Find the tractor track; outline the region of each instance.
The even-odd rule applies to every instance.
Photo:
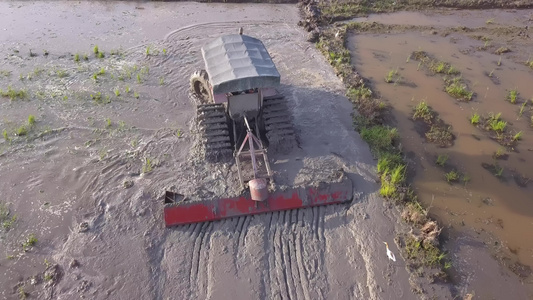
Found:
[[[197,294],[199,298],[205,298],[207,291],[209,291],[209,275],[212,265],[204,262],[209,262],[211,257],[210,248],[211,235],[213,226],[213,223],[209,223],[203,230],[201,241],[201,248],[199,249],[198,262],[199,266],[198,270],[197,279]]]
[[[283,211],[283,221],[280,230],[283,233],[279,235],[279,240],[281,252],[281,263],[283,270],[284,282],[286,286],[287,293],[288,299],[296,299],[294,292],[294,283],[292,275],[291,266],[291,254],[288,248],[287,238],[290,233],[287,227],[288,222],[290,222],[290,211]]]
[[[210,223],[197,223],[194,230],[194,234],[190,235],[194,242],[191,253],[191,260],[190,258],[191,263],[189,273],[189,287],[198,287],[198,275],[200,264],[200,258],[202,247],[203,237],[205,234],[205,229]],[[192,293],[192,291],[189,292]]]

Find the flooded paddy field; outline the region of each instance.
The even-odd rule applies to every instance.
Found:
[[[411,278],[401,257],[394,262],[388,260],[383,242],[387,240],[392,251],[398,253],[393,237],[409,229],[399,222],[399,211],[378,196],[372,156],[367,146],[353,130],[350,103],[344,96],[344,88],[321,54],[306,39],[306,33],[296,25],[300,17],[295,5],[97,2],[15,2],[0,2],[2,39],[0,46],[0,128],[3,134],[0,144],[1,229],[0,234],[0,298],[66,299],[79,298],[102,299],[322,299],[412,299],[417,289],[438,298],[451,298],[449,286]],[[241,25],[247,34],[260,38],[270,52],[282,76],[281,90],[288,98],[301,146],[286,156],[271,156],[276,182],[288,185],[314,180],[342,169],[354,183],[354,202],[349,204],[237,218],[223,221],[165,229],[162,217],[164,190],[173,190],[195,198],[236,195],[239,191],[235,167],[231,165],[209,165],[195,153],[198,140],[194,124],[195,109],[188,95],[189,75],[203,66],[199,47],[219,35],[236,32]]]
[[[533,264],[533,241],[530,237],[533,227],[533,172],[531,167],[533,160],[533,71],[531,43],[533,10],[485,10],[478,11],[401,12],[355,19],[361,23],[347,42],[355,68],[369,81],[378,96],[391,105],[394,122],[400,133],[402,146],[412,171],[413,185],[429,213],[444,225],[449,236],[446,244],[452,252],[461,253],[461,235],[466,233],[481,237],[484,243],[503,264],[513,270],[531,290],[531,268]],[[425,109],[431,111],[450,128],[453,137],[448,145],[436,145],[428,141],[429,126],[419,115]],[[453,78],[458,78],[465,93],[455,97],[450,90],[446,90]],[[491,118],[499,120],[504,129],[494,129],[490,123]],[[483,283],[471,285],[473,289],[483,290]]]
[[[512,28],[497,29],[501,21],[498,14],[468,26],[484,26],[477,32],[453,27],[455,15],[446,13],[441,28],[425,23],[410,31],[394,26],[395,33],[358,33],[349,40],[356,68],[375,85],[383,100],[390,103],[414,172],[414,185],[432,215],[449,227],[451,241],[457,228],[457,243],[448,243],[457,278],[453,286],[439,279],[442,273],[429,269],[408,270],[394,237],[409,231],[395,206],[379,197],[375,162],[366,144],[353,129],[352,110],[343,85],[320,52],[306,40],[308,33],[296,25],[301,18],[295,5],[109,2],[13,2],[1,2],[0,36],[0,189],[0,299],[63,299],[205,299],[451,299],[474,294],[482,299],[511,295],[519,300],[530,296],[521,283],[529,283],[527,221],[530,210],[526,200],[531,190],[529,167],[531,102],[530,71],[524,64],[528,55],[518,25],[526,19],[513,19]],[[264,42],[282,76],[281,92],[288,97],[300,147],[287,155],[271,155],[276,183],[287,186],[314,181],[342,169],[354,184],[354,201],[349,204],[253,216],[165,229],[162,218],[164,190],[172,190],[196,198],[239,194],[235,165],[207,165],[197,153],[198,139],[194,122],[195,108],[188,96],[189,75],[203,66],[199,47],[214,38],[241,28]],[[458,102],[444,93],[442,77],[430,75],[411,53],[419,50],[454,65],[475,95],[470,102]],[[413,107],[423,100],[453,129],[453,147],[435,148],[420,136],[426,125],[409,120]],[[523,133],[511,149],[492,140],[498,136],[470,125],[469,117],[473,114],[501,113],[509,134]],[[504,240],[504,246],[496,245],[519,276],[506,273],[481,242],[468,236],[466,228]],[[383,18],[387,20],[425,20],[421,13],[402,13]],[[444,182],[444,174],[455,170],[470,177],[451,184]],[[396,255],[396,262],[387,260],[384,240]],[[441,169],[433,165],[440,153],[448,156]],[[491,53],[506,45],[512,50],[499,57]],[[515,103],[507,99],[510,89],[517,89]],[[384,79],[392,69],[394,81],[386,84]],[[513,15],[527,18],[527,10]],[[485,107],[484,101],[493,101],[495,106]],[[500,12],[503,20],[513,12]],[[524,242],[512,230],[522,232]],[[433,15],[424,22],[438,19]]]

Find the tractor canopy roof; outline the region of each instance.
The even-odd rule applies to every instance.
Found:
[[[280,85],[280,75],[266,48],[260,40],[249,36],[237,34],[232,34],[220,37],[207,44],[201,49],[209,79],[213,89],[214,94],[225,93],[267,87],[274,87]]]

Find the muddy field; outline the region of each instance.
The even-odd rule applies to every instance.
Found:
[[[379,96],[393,107],[394,122],[402,137],[401,142],[413,172],[413,183],[418,195],[433,216],[446,226],[449,237],[446,247],[456,256],[462,255],[460,239],[465,233],[477,236],[500,262],[519,276],[527,288],[531,290],[531,267],[533,263],[533,243],[528,237],[532,229],[531,219],[533,211],[531,196],[533,191],[530,179],[533,175],[530,167],[533,156],[532,112],[533,108],[533,70],[530,66],[531,56],[531,29],[533,10],[487,10],[476,11],[402,12],[384,15],[373,15],[355,20],[364,23],[349,39],[348,43],[356,69],[369,80]],[[454,138],[452,144],[441,147],[428,141],[426,125],[414,116],[424,102],[445,124],[450,125]],[[458,69],[465,87],[474,94],[471,100],[458,100],[446,92],[445,78],[453,75],[435,71],[441,63]],[[505,132],[494,133],[475,122],[476,115],[482,120],[491,114],[500,115],[505,125]],[[417,52],[424,51],[435,60],[431,67],[416,58]],[[513,138],[513,144],[509,145],[498,137],[507,134]],[[484,290],[486,283],[478,285],[472,282],[472,290]],[[493,296],[479,292],[475,295]],[[456,178],[446,177],[455,174]]]
[[[391,67],[398,70],[404,80],[415,83],[418,93],[412,103],[399,102],[395,117],[406,149],[415,155],[415,187],[429,203],[431,213],[448,225],[478,230],[462,230],[450,245],[454,285],[442,281],[439,271],[422,268],[408,271],[394,238],[410,229],[400,219],[397,207],[379,197],[373,154],[352,127],[352,105],[344,96],[345,88],[323,56],[307,39],[307,32],[296,25],[300,18],[296,5],[101,2],[103,3],[31,2],[0,2],[2,36],[0,46],[0,129],[4,133],[0,141],[0,254],[0,294],[3,299],[71,299],[75,298],[106,299],[402,299],[426,298],[449,299],[473,294],[481,298],[532,297],[517,276],[494,259],[484,242],[499,234],[489,229],[503,219],[503,230],[520,228],[522,240],[500,235],[506,246],[520,247],[511,258],[528,264],[527,216],[526,196],[531,187],[517,188],[510,169],[529,178],[528,160],[528,113],[511,125],[524,133],[516,152],[510,154],[503,171],[508,181],[500,182],[486,170],[472,172],[467,186],[444,184],[431,158],[444,151],[425,144],[423,154],[410,147],[423,142],[407,119],[411,107],[424,97],[446,122],[454,124],[455,146],[449,149],[449,163],[466,168],[485,159],[477,152],[461,153],[470,148],[482,149],[489,158],[495,145],[479,131],[477,145],[469,144],[475,127],[457,133],[469,110],[443,95],[440,101],[429,97],[440,93],[442,79],[427,76],[402,53],[422,49],[457,66],[478,96],[470,104],[483,111],[483,90],[499,78],[498,99],[507,95],[501,88],[512,83],[520,89],[521,102],[533,94],[526,82],[532,72],[520,65],[525,50],[506,53],[500,65],[491,53],[502,40],[494,40],[489,47],[484,41],[467,42],[487,49],[454,55],[454,49],[432,48],[432,43],[421,43],[426,39],[443,39],[452,46],[462,43],[454,31],[443,37],[445,29],[416,30],[392,36],[384,32],[354,35],[349,41],[356,67],[376,85],[376,89],[390,104],[413,87],[378,85]],[[288,97],[300,147],[286,155],[271,155],[277,185],[286,186],[313,183],[343,169],[354,184],[354,201],[349,204],[238,218],[230,220],[165,229],[162,218],[164,190],[174,190],[194,198],[236,195],[239,191],[234,165],[207,165],[196,153],[198,138],[194,124],[195,109],[188,95],[188,78],[193,71],[202,67],[200,47],[214,37],[235,31],[242,26],[245,33],[262,39],[282,75],[281,92]],[[505,119],[521,105],[502,101],[497,108]],[[385,39],[398,50],[385,51],[374,41]],[[388,261],[383,241],[387,241],[398,260]],[[493,76],[474,77],[474,72],[487,71],[492,62]],[[481,61],[475,65],[457,55],[469,55]],[[512,193],[513,203],[497,197]],[[522,75],[512,79],[502,79],[515,71]],[[493,223],[480,225],[488,216],[493,216]],[[408,46],[401,44],[411,34]]]
[[[305,39],[306,34],[297,27],[298,11],[294,5],[217,5],[186,3],[42,3],[10,2],[0,4],[3,15],[0,26],[5,33],[0,48],[2,77],[1,129],[5,132],[0,157],[3,221],[0,265],[2,298],[67,299],[77,298],[104,299],[149,299],[234,298],[310,299],[325,298],[413,299],[412,284],[400,256],[394,264],[387,260],[383,241],[387,241],[395,253],[394,238],[399,229],[397,210],[377,197],[372,155],[352,128],[351,105],[343,96],[343,87],[321,55]],[[163,194],[168,188],[191,196],[236,194],[235,170],[231,165],[210,166],[194,156],[196,137],[193,124],[194,108],[188,97],[188,77],[196,69],[202,67],[200,45],[221,34],[234,32],[242,25],[246,32],[263,40],[274,59],[283,78],[281,91],[291,100],[291,109],[301,146],[288,156],[272,158],[277,182],[288,184],[311,181],[343,168],[354,183],[356,200],[349,206],[334,206],[240,218],[220,222],[165,229],[162,220]],[[429,293],[450,294],[446,289],[434,285],[424,288]]]

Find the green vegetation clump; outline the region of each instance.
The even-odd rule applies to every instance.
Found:
[[[459,100],[469,101],[471,100],[473,96],[473,92],[469,91],[466,86],[466,85],[461,82],[461,77],[456,77],[451,80],[447,80],[447,85],[445,89],[448,94],[455,98]]]
[[[431,108],[432,107],[429,107],[425,101],[421,101],[415,106],[414,111],[413,118],[414,120],[421,119],[425,122],[429,124],[431,124],[435,115]]]
[[[35,123],[35,116],[30,114],[28,117],[28,122],[29,126],[33,126]]]
[[[450,182],[455,182],[459,180],[460,176],[458,172],[454,170],[451,171],[445,174],[445,178],[447,182],[452,183]]]
[[[436,124],[431,126],[429,131],[425,133],[425,136],[428,141],[438,145],[441,147],[448,147],[452,145],[454,137],[451,131],[451,126],[439,125]]]
[[[3,135],[4,140],[7,142],[11,141],[10,140],[8,132],[5,128],[2,133]]]
[[[388,83],[397,82],[400,78],[399,74],[397,69],[395,70],[390,70],[385,77],[385,82]]]
[[[473,113],[470,118],[470,123],[474,125],[479,124],[480,120],[480,115],[476,113]]]
[[[0,95],[3,97],[7,97],[11,99],[9,100],[24,99],[26,96],[27,95],[25,90],[21,89],[20,90],[14,89],[10,86],[8,86],[8,89],[4,91],[5,90],[0,89]]]
[[[19,136],[24,136],[28,134],[28,130],[26,126],[24,125],[22,125],[16,129],[16,135]]]
[[[365,86],[365,84],[363,84],[356,88],[352,88],[348,89],[347,94],[347,96],[351,98],[362,99],[369,99],[372,97],[372,93],[371,89]]]
[[[408,258],[421,262],[422,265],[433,267],[440,265],[442,265],[444,269],[449,268],[449,264],[447,265],[445,264],[444,259],[446,255],[433,244],[428,242],[423,242],[426,240],[420,240],[413,236],[409,236],[406,240],[405,244],[405,248]]]
[[[436,160],[436,164],[442,167],[445,165],[448,159],[449,158],[447,154],[442,154],[438,155],[438,156]]]
[[[141,170],[143,174],[151,172],[153,169],[153,161],[152,159],[147,157],[148,158],[145,158],[142,168],[142,170]]]
[[[517,102],[518,96],[518,91],[516,89],[512,89],[511,91],[510,89],[508,96],[507,95],[507,100],[513,104],[515,104]]]
[[[361,128],[360,132],[361,136],[369,145],[371,149],[375,152],[388,152],[393,149],[393,145],[395,141],[398,137],[398,133],[396,128],[392,128],[387,126],[377,125],[376,126],[368,127]]]
[[[17,219],[17,217],[15,214],[11,214],[11,213],[8,207],[4,204],[0,202],[0,223],[4,231],[5,230],[6,231],[12,228],[14,223]]]
[[[35,245],[38,241],[38,240],[34,234],[33,233],[29,235],[26,240],[22,245],[23,251],[27,251],[27,250]]]

